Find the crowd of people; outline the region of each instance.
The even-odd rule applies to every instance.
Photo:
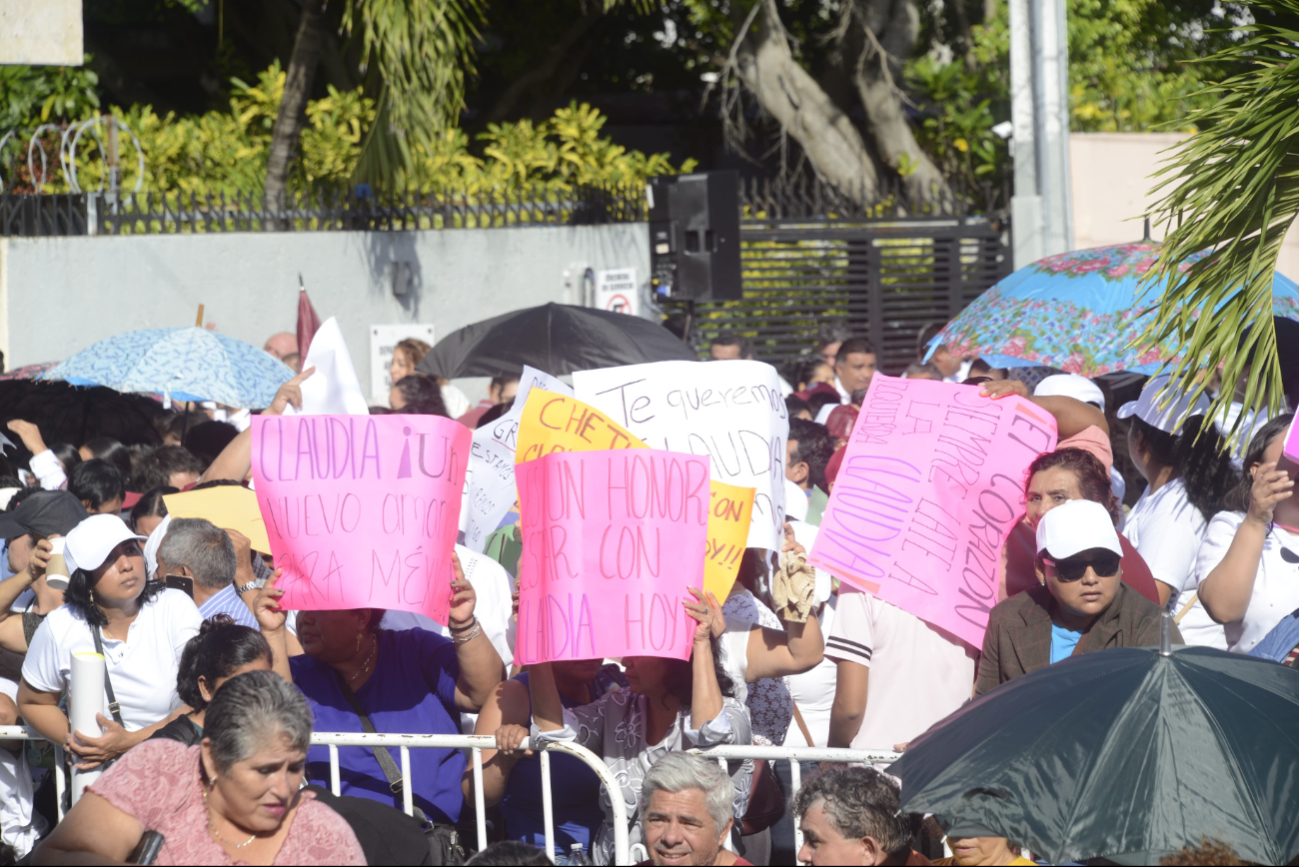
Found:
[[[1226,448],[1222,423],[1167,376],[1149,378],[1134,401],[1107,407],[1106,390],[1084,377],[1039,368],[1002,370],[928,346],[928,330],[903,377],[973,384],[987,400],[1022,396],[1056,419],[1059,445],[1034,459],[1023,482],[1023,512],[1000,551],[998,599],[978,647],[892,604],[818,572],[810,616],[798,616],[778,590],[806,564],[878,360],[870,341],[831,325],[803,362],[786,371],[789,432],[784,468],[789,518],[780,552],[748,549],[726,600],[696,592],[685,606],[696,627],[689,660],[645,656],[514,665],[515,577],[522,547],[517,511],[489,537],[484,554],[456,545],[448,622],[382,609],[286,611],[270,557],[238,530],[168,514],[168,495],[248,482],[252,471],[248,414],[200,408],[158,414],[156,444],[45,443],[38,418],[7,422],[27,459],[0,459],[0,649],[0,725],[26,724],[50,742],[0,742],[0,830],[6,858],[53,864],[158,859],[158,863],[400,863],[611,864],[616,822],[610,794],[586,764],[558,753],[552,761],[555,851],[547,852],[538,746],[577,743],[601,757],[618,783],[639,857],[655,864],[1026,864],[1019,843],[956,817],[903,814],[898,783],[882,768],[803,763],[796,797],[788,762],[716,761],[685,751],[728,744],[901,750],[963,705],[1010,681],[1079,654],[1158,644],[1164,611],[1174,618],[1173,641],[1253,654],[1291,667],[1299,656],[1299,503],[1291,495],[1299,467],[1281,452],[1293,415],[1254,419],[1244,449]],[[491,423],[511,408],[519,377],[496,377],[477,406],[452,384],[415,371],[429,345],[405,339],[393,354],[388,412],[446,416],[473,428]],[[481,779],[460,749],[414,749],[405,761],[389,747],[338,748],[335,779],[328,747],[310,745],[311,731],[491,735],[497,747],[482,753]],[[74,655],[102,654],[109,701],[98,732],[72,730],[67,699]],[[61,744],[77,772],[104,771],[57,825],[52,744]],[[708,347],[714,363],[754,357],[749,339],[723,332]],[[264,414],[300,405],[306,370],[284,385]],[[297,369],[296,341],[281,333],[265,349]],[[493,843],[472,853],[480,797]],[[1119,458],[1147,483],[1130,498]]]

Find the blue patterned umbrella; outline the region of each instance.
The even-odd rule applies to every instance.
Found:
[[[103,385],[122,393],[141,392],[171,395],[175,399],[190,401],[212,401],[231,407],[268,407],[279,387],[294,375],[289,367],[255,346],[222,334],[195,327],[150,329],[122,333],[96,343],[45,373],[43,379],[64,380],[75,385]]]
[[[1150,321],[1159,297],[1158,289],[1142,297],[1141,278],[1153,267],[1158,255],[1159,244],[1143,242],[1118,246],[1087,249],[1045,258],[1015,271],[979,297],[935,337],[931,345],[946,344],[953,355],[980,357],[994,367],[1046,366],[1091,377],[1121,370],[1152,374],[1179,354],[1180,346],[1132,346]],[[1278,273],[1273,282],[1273,313],[1278,316],[1299,320],[1299,286]],[[1204,254],[1184,263],[1184,269]]]

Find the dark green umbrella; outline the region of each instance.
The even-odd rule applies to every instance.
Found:
[[[959,710],[915,741],[889,772],[901,778],[904,811],[932,813],[985,826],[1059,863],[1095,858],[1147,865],[1206,836],[1231,846],[1242,859],[1267,864],[1287,864],[1299,851],[1299,671],[1275,663],[1202,647],[1180,647],[1166,655],[1153,648],[1113,649],[1071,658],[1005,684]]]

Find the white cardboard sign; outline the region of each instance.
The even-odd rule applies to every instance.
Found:
[[[495,531],[517,499],[514,469],[518,424],[529,392],[534,386],[549,391],[572,395],[572,390],[560,380],[534,368],[525,366],[514,402],[509,412],[487,425],[474,431],[461,510],[461,528],[464,533],[463,545],[478,553],[482,553],[488,535]]]
[[[651,448],[710,456],[713,480],[757,488],[748,546],[779,550],[785,517],[785,462],[789,423],[779,377],[772,365],[755,361],[698,362],[666,361],[574,373],[575,397],[601,410],[643,440]]]

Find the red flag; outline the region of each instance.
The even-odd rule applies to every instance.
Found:
[[[321,322],[314,308],[304,287],[300,289],[296,332],[300,364],[305,365],[310,344],[315,334],[320,327]]]

